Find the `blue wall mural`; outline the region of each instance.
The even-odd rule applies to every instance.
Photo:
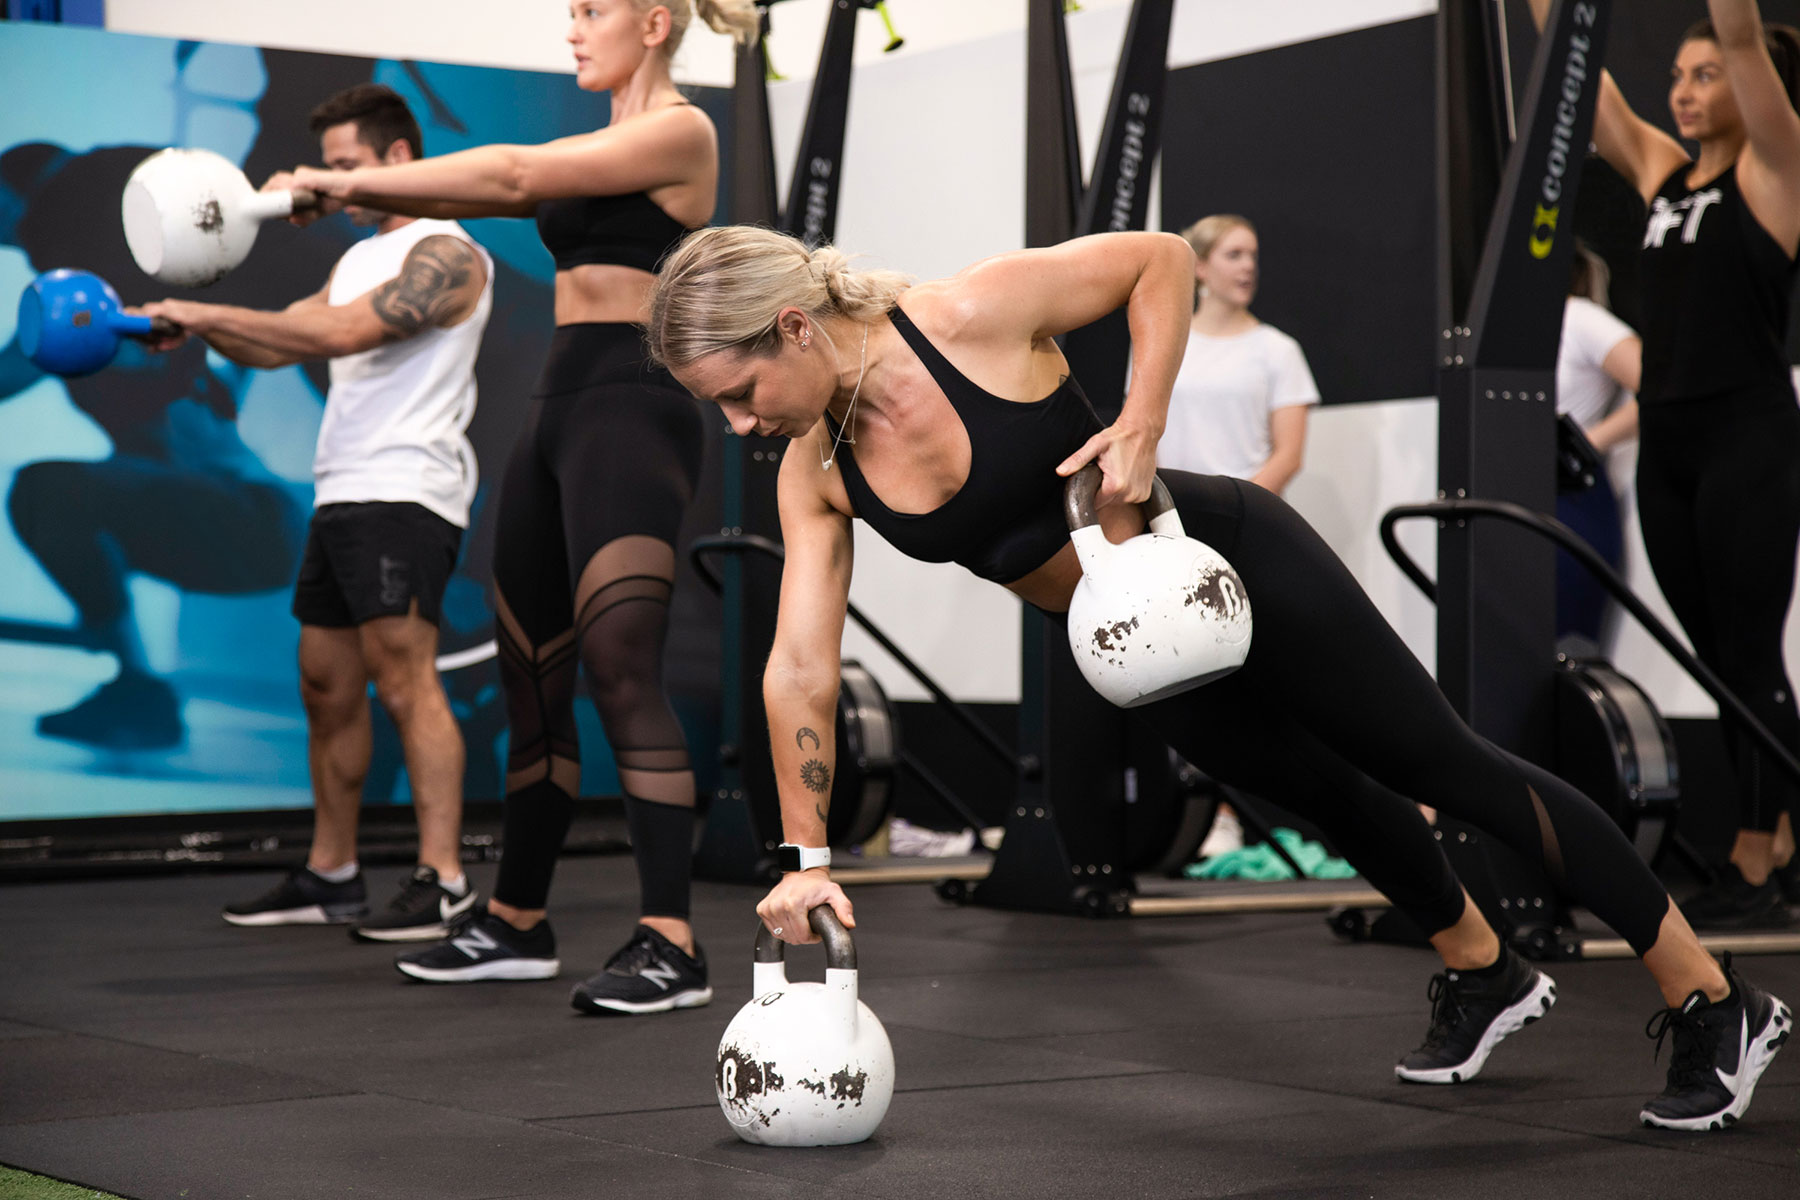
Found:
[[[316,291],[358,232],[340,217],[300,230],[279,223],[264,228],[248,261],[224,281],[196,293],[174,292],[139,272],[125,247],[117,206],[126,175],[146,154],[168,145],[206,146],[241,164],[252,181],[319,156],[305,114],[337,89],[373,79],[404,94],[422,123],[428,155],[495,141],[533,142],[596,128],[607,120],[606,98],[583,93],[564,75],[342,57],[121,35],[63,26],[0,23],[0,70],[17,102],[0,106],[0,490],[9,500],[0,528],[0,820],[309,806],[305,733],[294,662],[299,628],[287,609],[311,493],[310,464],[327,382],[322,364],[266,372],[241,368],[197,346],[154,358],[128,345],[106,372],[67,381],[37,373],[14,343],[14,298],[40,270],[83,267],[111,281],[128,304],[173,294],[273,309]],[[496,302],[477,372],[481,398],[470,434],[483,470],[469,535],[446,604],[442,649],[456,657],[490,638],[491,496],[551,331],[551,261],[526,220],[470,221],[469,228],[497,259]],[[469,745],[468,797],[498,796],[505,724],[492,660],[478,659],[443,676]],[[378,715],[377,754],[366,795],[371,802],[405,802],[397,739]],[[586,794],[611,792],[616,783],[589,705],[582,705]],[[128,696],[104,691],[120,672],[119,635],[141,644],[145,677]],[[678,698],[700,746],[711,727],[706,704]],[[723,123],[723,94],[695,95]]]

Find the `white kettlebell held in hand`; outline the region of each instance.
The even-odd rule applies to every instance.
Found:
[[[755,947],[753,997],[730,1023],[719,1046],[714,1076],[720,1108],[738,1136],[750,1143],[785,1146],[843,1145],[863,1141],[874,1133],[890,1105],[894,1083],[894,1054],[882,1024],[858,997],[855,951],[850,936],[828,905],[811,909],[810,923],[825,941],[828,966],[824,983],[787,981],[783,959],[783,943],[759,926]]]
[[[252,249],[261,221],[286,217],[317,202],[308,190],[257,192],[236,166],[219,154],[203,149],[171,148],[150,155],[133,170],[122,195],[121,210],[127,242],[139,269],[166,284],[196,288],[214,283],[239,265]]]
[[[1068,480],[1065,490],[1066,515],[1083,574],[1069,605],[1067,625],[1071,648],[1082,674],[1100,695],[1119,707],[1132,708],[1186,691],[1233,672],[1244,663],[1250,647],[1252,624],[1249,598],[1237,573],[1218,551],[1186,535],[1166,485],[1157,478],[1145,507],[1150,529],[1116,546],[1107,539],[1095,514],[1095,499],[1102,477],[1099,467],[1089,463]]]

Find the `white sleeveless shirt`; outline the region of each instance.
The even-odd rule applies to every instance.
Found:
[[[423,238],[448,235],[466,241],[482,257],[487,279],[474,312],[453,327],[424,329],[414,336],[330,361],[330,385],[314,461],[315,507],[346,502],[415,502],[464,529],[477,483],[477,463],[466,433],[477,400],[473,369],[492,304],[494,273],[492,259],[455,221],[420,219],[355,244],[337,263],[326,298],[332,306],[347,305],[397,276],[409,251]]]

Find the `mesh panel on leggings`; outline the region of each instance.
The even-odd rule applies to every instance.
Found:
[[[572,796],[579,788],[579,750],[573,707],[579,665],[574,630],[568,630],[538,646],[530,643],[509,608],[503,595],[497,598],[496,643],[509,720],[509,742],[506,786],[508,794],[547,779]]]
[[[662,665],[672,590],[672,555],[666,544],[647,537],[620,538],[602,549],[583,572],[576,599],[576,633],[589,685],[615,758],[623,790],[629,796],[671,805],[692,806],[696,797],[685,738],[664,691]]]

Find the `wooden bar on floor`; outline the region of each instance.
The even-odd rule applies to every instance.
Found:
[[[1800,953],[1800,932],[1772,933],[1698,934],[1698,939],[1704,948],[1715,955],[1724,952],[1745,955],[1760,955]],[[1614,938],[1583,938],[1579,943],[1581,959],[1616,959],[1635,958],[1636,954],[1625,940]]]
[[[930,858],[873,859],[869,865],[833,865],[830,873],[832,881],[844,886],[864,884],[929,883],[949,879],[977,881],[987,878],[992,869],[992,858],[987,856],[936,859]]]
[[[1379,892],[1365,887],[1328,890],[1303,889],[1287,890],[1270,884],[1266,890],[1247,891],[1223,895],[1195,896],[1160,895],[1152,896],[1134,896],[1128,904],[1131,916],[1168,916],[1292,911],[1322,911],[1341,906],[1385,908],[1390,904]]]

